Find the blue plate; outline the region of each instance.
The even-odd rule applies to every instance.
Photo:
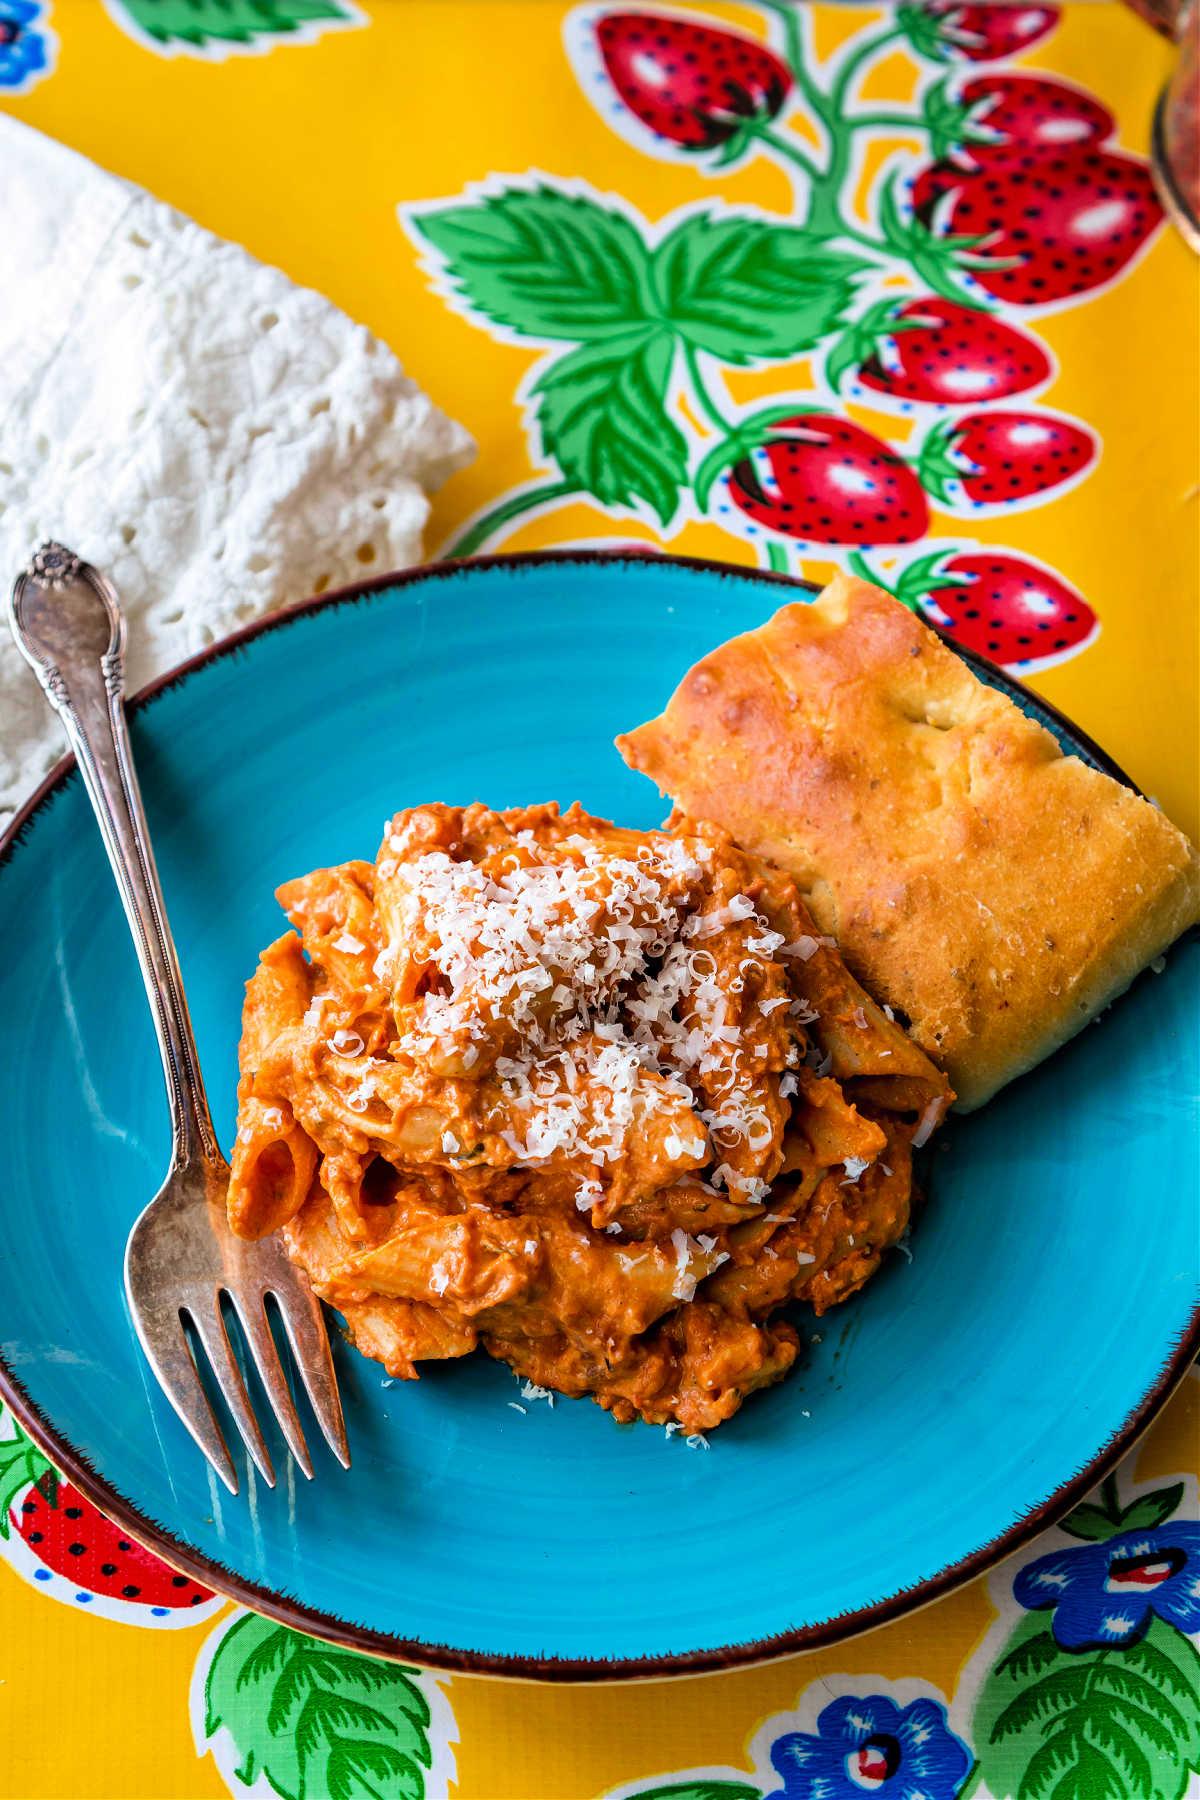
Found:
[[[146,1372],[125,1308],[120,1272],[127,1230],[165,1171],[169,1134],[158,1058],[127,930],[77,774],[54,776],[0,849],[1,1134],[6,1166],[0,1289],[4,1395],[47,1452],[97,1504],[183,1569],[272,1616],[358,1647],[453,1669],[580,1679],[718,1668],[829,1641],[919,1605],[1012,1549],[1065,1510],[1144,1426],[1197,1345],[1196,1111],[1198,945],[1179,946],[1164,977],[1144,977],[1101,1023],[944,1137],[910,1263],[895,1256],[860,1297],[811,1327],[803,1363],[783,1385],[753,1399],[701,1449],[646,1426],[621,1427],[588,1401],[525,1404],[509,1371],[481,1354],[400,1385],[341,1343],[336,1349],[354,1462],[348,1475],[323,1455],[315,1478],[265,1490],[242,1458],[243,1498],[223,1494]],[[549,797],[642,827],[660,822],[663,803],[611,748],[614,734],[656,713],[691,662],[732,633],[758,625],[790,594],[776,578],[682,561],[561,555],[436,568],[307,605],[226,642],[150,692],[133,710],[134,747],[219,1134],[232,1140],[241,990],[259,951],[282,927],[272,888],[311,867],[374,853],[385,815],[426,799],[511,806]]]

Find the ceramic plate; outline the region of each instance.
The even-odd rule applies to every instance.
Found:
[[[1199,945],[1188,944],[1054,1059],[944,1134],[909,1261],[895,1254],[861,1296],[806,1330],[808,1349],[786,1383],[752,1399],[702,1450],[647,1426],[621,1427],[590,1402],[526,1403],[507,1368],[485,1357],[425,1366],[419,1384],[399,1384],[341,1343],[336,1348],[354,1463],[349,1475],[318,1453],[316,1478],[265,1489],[241,1457],[242,1498],[221,1491],[147,1374],[126,1313],[120,1273],[127,1230],[165,1171],[169,1136],[159,1061],[127,931],[77,775],[54,776],[0,849],[0,1130],[5,1170],[0,1302],[4,1394],[46,1450],[99,1506],[181,1568],[272,1616],[343,1642],[441,1667],[559,1678],[606,1678],[722,1667],[829,1641],[922,1603],[1016,1546],[1065,1510],[1144,1425],[1196,1348],[1195,1111]],[[731,633],[756,626],[788,596],[776,578],[719,566],[568,554],[433,568],[311,604],[226,642],[155,688],[132,709],[134,747],[219,1134],[232,1141],[241,991],[259,950],[284,927],[272,890],[285,877],[375,851],[385,816],[426,799],[510,806],[552,797],[643,828],[660,822],[664,804],[612,749],[613,734],[657,712],[689,664]]]

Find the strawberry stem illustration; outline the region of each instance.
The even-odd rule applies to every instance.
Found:
[[[771,441],[773,428],[794,416],[799,409],[795,401],[759,410],[741,419],[736,425],[724,425],[724,438],[708,452],[696,469],[692,478],[693,492],[699,505],[705,507],[715,481],[728,468]],[[806,416],[813,417],[823,409],[809,406],[804,408]]]
[[[690,386],[697,403],[707,419],[723,437],[727,437],[736,429],[731,421],[723,416],[709,391],[700,368],[698,352],[693,344],[687,343],[684,347],[684,358]]]
[[[846,121],[847,129],[853,131],[868,128],[893,129],[916,135],[924,136],[929,128],[925,120],[920,117],[906,113],[873,112],[857,115]]]
[[[550,483],[512,495],[476,520],[458,539],[449,542],[442,554],[448,556],[465,557],[475,554],[494,533],[514,519],[539,507],[580,495],[583,490],[572,481]]]
[[[829,104],[832,113],[839,116],[843,112],[847,94],[854,78],[883,48],[898,41],[904,34],[895,24],[889,24],[873,37],[865,36],[849,54],[841,67],[830,91]]]
[[[807,185],[806,229],[821,237],[850,240],[886,263],[898,259],[909,264],[916,275],[945,297],[964,299],[957,277],[974,263],[970,254],[981,240],[961,236],[936,238],[920,220],[904,221],[894,200],[894,182],[884,195],[879,214],[880,234],[869,233],[846,209],[844,192],[852,165],[855,134],[864,129],[884,129],[932,139],[937,147],[952,142],[956,125],[966,132],[966,112],[952,101],[941,85],[930,93],[919,112],[879,109],[847,117],[847,102],[857,77],[889,46],[911,37],[911,32],[895,22],[850,44],[827,91],[810,69],[797,7],[789,0],[763,0],[783,25],[784,55],[805,104],[822,129],[827,146],[824,168],[818,169],[809,154],[797,145],[791,132],[773,128],[766,120],[755,123],[753,135],[801,172]]]
[[[810,184],[810,191],[815,193],[824,181],[824,177],[814,161],[793,139],[790,134],[777,132],[767,125],[758,125],[753,135],[771,147],[780,155],[799,169]],[[806,222],[811,224],[811,218]]]
[[[793,0],[761,0],[764,8],[775,15],[781,22],[784,40],[784,58],[809,106],[819,118],[823,118],[827,97],[810,72],[802,35],[800,20],[800,9],[793,4]]]
[[[857,551],[851,551],[846,558],[848,571],[858,578],[894,595],[893,591],[872,568],[863,554]]]
[[[854,124],[845,118],[845,104],[853,80],[880,51],[900,35],[893,25],[872,36],[866,36],[847,55],[830,89],[822,117],[830,142],[829,164],[820,183],[813,195],[808,222],[811,229],[834,233],[845,224],[841,211],[841,193],[851,166]]]
[[[929,495],[945,508],[953,508],[958,502],[958,488],[962,481],[965,467],[954,459],[963,433],[961,424],[956,421],[937,426],[927,435],[913,464],[919,479]],[[966,471],[972,470],[974,466],[967,458]]]
[[[939,588],[953,585],[960,578],[945,571],[942,566],[947,556],[947,548],[942,548],[916,559],[905,567],[898,577],[889,582],[874,570],[859,551],[851,551],[847,558],[847,567],[850,573],[888,593],[909,610],[919,615],[923,612],[921,600],[933,595]]]

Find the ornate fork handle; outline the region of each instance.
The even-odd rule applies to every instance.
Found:
[[[133,937],[152,1012],[169,1095],[172,1126],[172,1167],[179,1169],[200,1162],[223,1184],[228,1171],[214,1134],[174,945],[171,937],[131,754],[123,703],[124,622],[114,589],[99,571],[57,543],[47,542],[41,546],[14,585],[10,605],[14,639],[62,720],[97,815]]]

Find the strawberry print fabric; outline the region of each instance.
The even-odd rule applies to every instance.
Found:
[[[447,302],[482,330],[551,345],[526,388],[528,429],[552,479],[523,487],[477,517],[452,545],[459,554],[501,547],[523,513],[551,513],[585,494],[611,512],[652,519],[671,543],[697,512],[753,545],[769,567],[788,570],[807,555],[833,559],[889,587],[963,643],[1024,674],[1079,655],[1100,629],[1094,609],[1058,571],[1006,549],[980,557],[946,542],[915,560],[904,548],[932,537],[931,504],[964,521],[1049,503],[1096,464],[1101,445],[1087,423],[1042,407],[1037,397],[1053,370],[1036,322],[1050,310],[1079,304],[1118,280],[1164,226],[1147,163],[1119,146],[1117,119],[1099,99],[1071,83],[1009,67],[1007,59],[1055,34],[1056,8],[951,8],[905,3],[849,36],[835,59],[818,59],[806,9],[783,1],[764,7],[780,48],[691,15],[585,6],[568,15],[563,32],[575,75],[604,116],[649,155],[688,160],[714,187],[727,169],[769,159],[783,167],[792,189],[791,217],[706,200],[654,226],[625,203],[557,180],[498,176],[466,197],[401,210]],[[810,358],[802,396],[749,410],[733,405],[726,370],[792,365]],[[908,105],[874,109],[864,98],[871,71],[898,56],[921,72]],[[916,432],[902,443],[848,414],[855,394],[916,416]],[[886,155],[866,197],[858,178],[874,144]],[[822,142],[815,154],[786,125],[801,112]],[[887,149],[899,131],[923,142],[922,156]],[[1021,403],[991,411],[1001,395]]]
[[[1171,62],[1166,43],[1118,3],[981,5],[925,0],[870,7],[763,0],[588,0],[0,0],[0,107],[127,175],[341,305],[393,343],[420,384],[478,439],[481,457],[438,496],[428,542],[440,554],[620,543],[763,565],[821,581],[839,567],[870,576],[967,645],[1018,671],[1102,742],[1185,829],[1198,832],[1197,785],[1178,733],[1196,713],[1197,268],[1163,220],[1147,164],[1150,114]],[[922,1611],[841,1645],[737,1673],[611,1689],[564,1689],[441,1676],[357,1657],[272,1625],[188,1581],[120,1533],[52,1470],[9,1415],[0,1418],[0,1797],[147,1800],[280,1794],[290,1800],[856,1800],[1179,1800],[1200,1790],[1200,1382],[1190,1374],[1139,1445],[1069,1517],[1004,1565]]]

